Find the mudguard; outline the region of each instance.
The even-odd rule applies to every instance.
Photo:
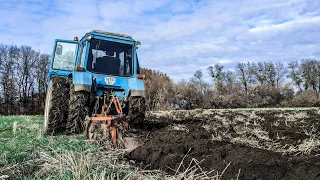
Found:
[[[84,72],[77,72],[75,71],[72,75],[72,84],[74,84],[75,91],[84,91],[91,92],[92,81],[92,77],[90,73]]]
[[[76,92],[79,91],[85,91],[90,93],[91,91],[91,85],[81,84],[74,84],[74,89]]]
[[[130,90],[129,96],[135,97],[139,96],[137,97],[145,97],[145,90]]]

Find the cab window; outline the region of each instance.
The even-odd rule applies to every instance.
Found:
[[[84,63],[86,54],[86,46],[87,48],[86,44],[88,43],[84,42],[81,49],[81,53],[80,60],[78,65],[81,67],[84,67]]]
[[[76,43],[66,42],[57,42],[54,55],[52,67],[53,69],[62,70],[72,71],[74,67],[73,68],[77,49],[77,45]]]

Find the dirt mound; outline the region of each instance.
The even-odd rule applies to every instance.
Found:
[[[312,156],[285,156],[280,153],[227,142],[213,141],[212,134],[204,129],[201,122],[190,123],[183,125],[173,125],[151,132],[145,140],[144,146],[139,147],[130,153],[128,158],[140,164],[141,168],[148,169],[160,169],[174,175],[182,161],[182,165],[178,171],[182,172],[188,167],[193,158],[201,162],[201,168],[205,171],[215,170],[215,174],[224,172],[221,179],[235,179],[237,176],[240,179],[320,179],[320,157]]]

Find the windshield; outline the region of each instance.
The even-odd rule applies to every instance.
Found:
[[[118,76],[131,76],[132,74],[132,45],[113,42],[95,39],[92,39],[90,43],[89,56],[88,54],[87,70],[96,73]]]

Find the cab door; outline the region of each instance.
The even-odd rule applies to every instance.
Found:
[[[74,67],[77,55],[78,47],[78,41],[66,40],[57,39],[55,40],[54,49],[52,55],[52,59],[50,64],[49,73],[49,78],[53,75],[64,76],[68,76],[74,69]]]

